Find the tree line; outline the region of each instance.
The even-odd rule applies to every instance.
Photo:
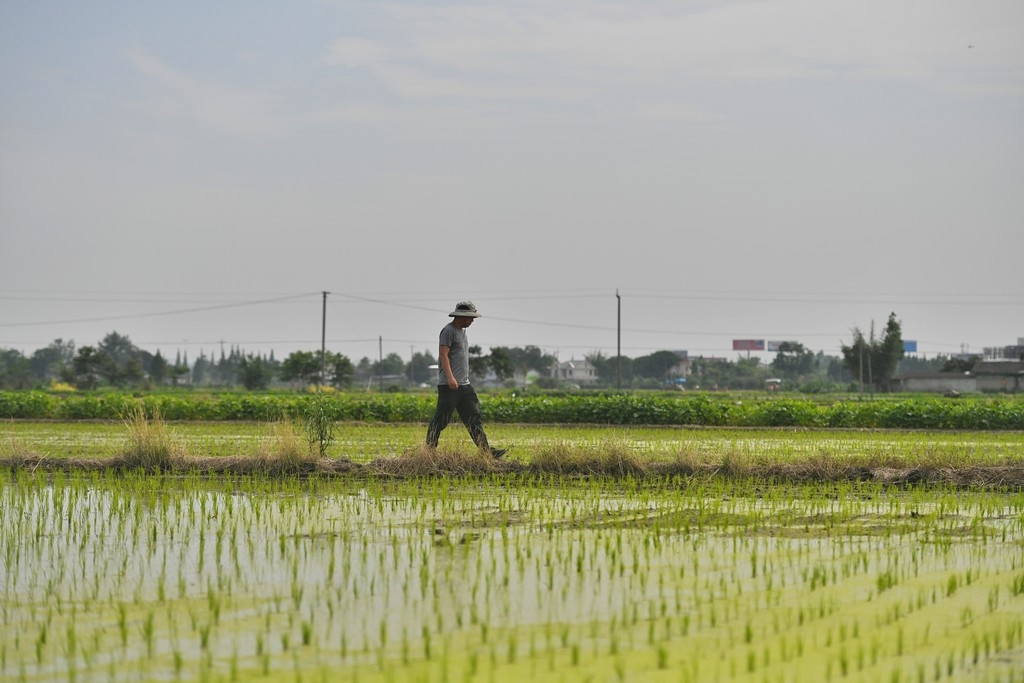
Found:
[[[395,352],[375,361],[365,357],[355,363],[340,352],[294,351],[281,361],[273,354],[253,354],[233,345],[214,357],[203,352],[193,361],[179,351],[173,360],[137,347],[128,336],[113,331],[96,344],[78,347],[60,338],[28,355],[14,349],[0,349],[0,389],[47,388],[58,382],[83,390],[110,387],[152,388],[165,386],[240,387],[250,390],[323,384],[343,389],[386,381],[389,387],[433,385],[437,382],[437,358],[427,351],[412,353],[408,362]],[[595,387],[631,389],[681,387],[708,389],[762,389],[769,378],[783,379],[787,387],[816,392],[863,387],[886,392],[892,377],[900,371],[968,371],[973,362],[951,357],[937,357],[929,361],[916,358],[904,359],[901,325],[893,312],[880,334],[876,335],[873,322],[867,334],[854,326],[851,344],[841,344],[841,357],[812,352],[799,342],[783,342],[773,360],[765,364],[759,356],[729,358],[687,358],[666,349],[636,358],[609,356],[599,352],[584,355],[596,371]],[[476,378],[488,377],[498,385],[513,386],[530,376],[539,388],[558,388],[562,385],[555,373],[559,358],[536,347],[493,347],[486,353],[477,345],[469,348],[472,375]]]

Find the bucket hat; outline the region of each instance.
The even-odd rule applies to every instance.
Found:
[[[472,301],[460,301],[455,307],[455,310],[449,314],[449,317],[466,317],[475,318],[480,317],[480,315]]]

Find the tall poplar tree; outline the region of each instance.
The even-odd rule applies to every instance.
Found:
[[[855,326],[852,331],[853,339],[851,345],[841,344],[844,366],[858,382],[872,385],[880,391],[889,391],[891,380],[904,354],[901,325],[893,311],[889,317],[881,340],[875,339],[873,322],[869,338],[865,338],[863,332]]]

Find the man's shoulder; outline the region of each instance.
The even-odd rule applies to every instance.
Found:
[[[439,336],[442,341],[447,340],[457,340],[463,337],[462,331],[452,323],[448,323],[441,331]]]

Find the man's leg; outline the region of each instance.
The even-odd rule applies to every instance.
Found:
[[[450,422],[454,411],[459,401],[459,390],[451,390],[447,385],[438,385],[438,397],[435,412],[428,426],[426,442],[429,447],[434,448],[438,446],[440,434]]]
[[[491,451],[483,427],[480,406],[478,397],[471,384],[459,387],[459,400],[457,406],[460,418],[465,425],[473,441],[477,447],[486,452]]]

